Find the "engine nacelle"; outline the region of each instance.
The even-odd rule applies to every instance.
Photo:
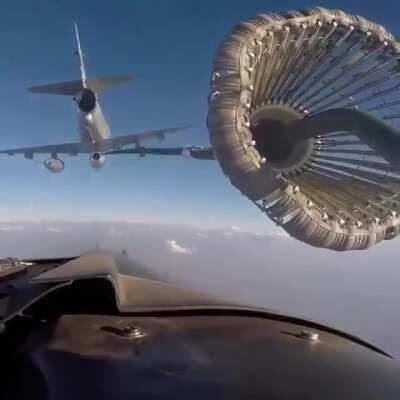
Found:
[[[99,152],[95,152],[91,154],[89,158],[89,161],[92,167],[93,168],[97,170],[101,168],[105,162],[106,160],[105,156],[101,153]]]
[[[65,162],[58,158],[51,158],[44,161],[43,160],[43,165],[50,171],[54,173],[59,173],[63,171],[65,166]]]
[[[181,153],[183,157],[187,158],[191,158],[192,156],[192,147],[186,147],[182,149],[182,153]]]
[[[182,149],[181,155],[186,158],[192,158],[204,160],[211,160],[215,159],[212,148],[210,147],[206,147],[190,146]]]
[[[82,112],[88,113],[92,111],[96,106],[96,96],[94,92],[90,89],[86,88],[84,88],[76,100],[79,108]]]

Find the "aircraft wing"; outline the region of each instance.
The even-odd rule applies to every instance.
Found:
[[[213,151],[211,147],[188,146],[188,147],[161,148],[153,148],[143,147],[131,148],[119,150],[114,150],[106,152],[105,154],[117,155],[120,154],[137,154],[142,157],[149,155],[174,156],[180,156],[189,157],[202,160],[213,160],[215,159]]]
[[[87,154],[94,151],[93,145],[77,142],[73,143],[69,143],[49,145],[20,148],[0,150],[0,154],[7,154],[11,156],[15,154],[24,154],[25,157],[30,159],[33,158],[34,154],[60,154],[77,155],[83,153]],[[150,131],[142,133],[125,135],[104,140],[104,141],[98,145],[105,150],[108,149],[120,149],[126,145],[133,144],[139,146],[142,141],[153,139],[163,140],[165,135],[166,134],[175,132],[189,128],[185,126],[186,127],[179,127]]]
[[[141,142],[148,140],[155,139],[162,141],[166,134],[172,133],[187,129],[190,127],[188,126],[180,126],[182,127],[177,127],[150,131],[137,134],[130,134],[116,137],[109,139],[112,143],[112,148],[119,149],[127,145],[132,144],[139,146]]]
[[[0,154],[7,154],[11,156],[15,154],[23,154],[27,158],[33,158],[34,154],[63,154],[76,155],[80,153],[89,153],[90,151],[89,146],[78,142],[76,143],[69,143],[49,145],[20,148],[0,150]]]

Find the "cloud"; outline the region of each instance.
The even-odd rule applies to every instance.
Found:
[[[243,228],[236,225],[233,225],[227,229],[220,232],[223,236],[230,237],[236,235],[248,234],[249,232],[249,231]]]
[[[168,247],[171,252],[179,254],[192,254],[196,252],[196,251],[197,250],[184,247],[178,244],[176,240],[166,240],[167,247]]]
[[[278,231],[275,231],[271,233],[271,235],[280,237],[285,238],[290,238],[290,236],[286,231],[282,230]]]
[[[116,229],[112,227],[108,230],[109,235],[112,236],[122,236],[123,234],[124,233],[120,230]]]
[[[60,227],[48,226],[47,228],[46,226],[46,231],[54,233],[59,233],[64,232],[64,229]]]
[[[239,237],[254,236],[260,238],[274,237],[278,238],[282,238],[289,237],[286,231],[280,228],[272,229],[264,231],[256,230],[250,228],[246,228],[235,225],[233,225],[225,230],[220,230],[220,234],[226,237]]]
[[[283,238],[290,237],[288,233],[282,229],[272,230],[265,232],[256,231],[258,232],[252,232],[253,235],[259,237],[271,237],[271,236],[275,237],[279,237]]]
[[[31,229],[27,226],[20,225],[16,225],[10,224],[12,225],[0,225],[0,230],[3,231],[27,231]]]
[[[197,232],[196,235],[198,237],[203,238],[207,237],[206,233],[202,232]]]

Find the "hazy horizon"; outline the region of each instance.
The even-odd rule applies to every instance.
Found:
[[[126,248],[130,257],[141,262],[164,279],[184,287],[200,290],[226,300],[247,305],[267,308],[302,316],[345,330],[373,343],[400,357],[400,343],[397,333],[400,327],[400,317],[398,311],[398,284],[400,275],[396,261],[397,254],[396,241],[382,243],[367,251],[339,253],[328,250],[319,250],[298,242],[288,236],[281,230],[252,231],[236,225],[219,229],[205,229],[172,225],[125,222],[85,222],[75,223],[53,222],[0,223],[0,257],[15,256],[30,258],[79,255],[100,245],[102,249],[120,252]]]

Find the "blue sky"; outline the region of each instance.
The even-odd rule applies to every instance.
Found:
[[[1,148],[73,141],[77,139],[76,116],[72,102],[69,98],[31,95],[26,90],[26,86],[78,78],[79,71],[74,54],[73,20],[78,22],[89,75],[96,76],[134,72],[138,77],[133,84],[106,93],[100,100],[114,135],[187,124],[193,127],[189,132],[171,137],[165,145],[209,144],[206,123],[208,87],[212,58],[218,44],[234,24],[258,13],[310,7],[319,5],[359,14],[383,24],[397,36],[399,32],[397,17],[399,9],[393,1],[318,1],[285,1],[273,2],[248,0],[241,3],[226,0],[196,2],[180,0],[115,1],[53,1],[24,1],[25,7],[19,2],[3,1],[0,19],[0,45],[3,50],[0,60],[1,82],[0,99]],[[64,174],[52,175],[38,162],[3,156],[0,160],[0,171],[3,188],[0,204],[0,220],[31,220],[46,219],[69,220],[133,220],[210,226],[219,225],[243,225],[269,228],[273,225],[228,183],[216,163],[176,158],[148,158],[140,160],[135,157],[111,157],[101,171],[90,169],[86,155],[67,160]]]

